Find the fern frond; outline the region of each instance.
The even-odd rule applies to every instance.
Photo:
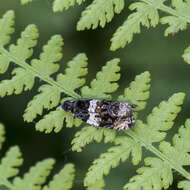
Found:
[[[91,84],[89,85],[92,87],[84,86],[81,90],[82,96],[86,98],[99,98],[104,99],[102,98],[108,99],[112,98],[110,97],[112,96],[107,94],[113,92],[118,88],[118,84],[115,82],[119,80],[120,76],[120,74],[116,72],[118,72],[120,71],[120,67],[118,66],[119,60],[120,59],[114,59],[112,60],[107,62],[105,66],[103,66],[102,71],[98,72],[96,76],[96,79],[92,80]]]
[[[173,125],[174,124],[174,120],[179,112],[181,111],[181,106],[183,102],[185,95],[184,93],[177,93],[172,96],[171,96],[167,102],[166,101],[162,101],[159,105],[160,106],[153,108],[152,113],[148,115],[147,120],[147,124],[143,124],[143,122],[139,120],[136,123],[135,132],[142,140],[148,144],[152,144],[154,142],[159,142],[165,138],[167,132],[163,132],[169,130]],[[146,133],[143,132],[146,130]]]
[[[128,19],[126,20],[122,26],[118,28],[116,32],[114,34],[111,40],[111,45],[110,49],[113,50],[115,50],[121,47],[123,48],[126,44],[131,42],[133,38],[133,35],[137,33],[140,33],[140,25],[145,26],[148,28],[151,26],[154,27],[158,24],[159,20],[159,16],[158,12],[156,8],[150,4],[147,4],[143,2],[138,2],[130,5],[129,9],[132,10],[136,10],[136,12],[129,15]]]
[[[138,107],[139,108],[135,109],[139,111],[145,108],[146,104],[145,99],[146,101],[149,97],[150,91],[149,93],[150,86],[149,81],[150,83],[150,74],[149,72],[145,72],[141,74],[136,76],[134,81],[130,83],[129,87],[124,90],[124,94],[118,97],[118,99],[119,101],[130,102],[130,103],[138,105]]]
[[[173,16],[168,16],[161,18],[160,21],[162,24],[167,24],[170,26],[165,30],[164,35],[167,36],[170,34],[174,34],[180,31],[181,29],[181,31],[186,29],[187,27],[187,21],[183,18],[181,18]]]
[[[0,150],[2,146],[2,145],[5,140],[5,136],[4,138],[5,132],[3,124],[0,124]]]
[[[85,1],[86,0],[54,0],[53,5],[53,11],[56,12],[60,12],[66,10],[70,7],[75,5],[76,3],[80,5],[81,3]]]
[[[129,183],[124,186],[124,190],[135,190],[140,189],[157,190],[161,190],[162,188],[166,189],[171,185],[173,181],[173,177],[171,168],[168,165],[168,164],[157,158],[147,157],[149,158],[145,158],[145,165],[151,167],[142,167],[137,170],[137,173],[140,175],[135,176],[130,179]]]
[[[187,23],[188,25],[189,20],[190,4],[188,1],[178,0],[172,0],[171,3],[174,8],[174,12],[175,11],[179,14],[174,14],[171,16],[166,16],[160,19],[160,22],[163,24],[167,24],[169,25],[167,29],[165,31],[164,35],[167,36],[170,34],[174,34],[178,32],[180,30],[185,30],[187,27]]]
[[[71,189],[74,178],[75,168],[74,170],[74,165],[72,164],[67,164],[59,173],[54,176],[52,181],[50,181],[49,185],[44,187],[43,190],[67,190]]]
[[[155,158],[146,158],[145,160],[145,164],[147,165],[151,165],[151,167],[143,167],[137,170],[138,175],[130,179],[130,183],[126,184],[124,188],[124,189],[129,190],[133,190],[137,189],[141,187],[145,188],[152,190],[156,189],[157,190],[161,190],[162,188],[166,189],[172,184],[173,180],[172,168],[173,169],[174,169],[180,173],[185,177],[190,180],[190,173],[189,173],[183,169],[183,166],[188,165],[190,165],[190,144],[189,140],[190,136],[190,119],[189,119],[185,122],[185,126],[181,126],[177,134],[174,135],[173,140],[173,147],[169,142],[163,141],[161,142],[159,147],[162,152],[163,153],[159,153],[161,159]],[[178,187],[183,189],[185,190],[189,188],[190,182],[186,180],[185,180],[178,182]]]
[[[181,167],[186,165],[190,165],[190,153],[189,155],[190,149],[190,140],[189,142],[190,136],[190,120],[188,120],[185,122],[185,126],[181,126],[178,132],[173,138],[173,147],[169,142],[163,141],[161,142],[159,147],[162,152],[169,157],[172,158],[173,162]]]
[[[107,129],[105,128],[101,129],[97,129],[94,127],[87,126],[85,127],[84,127],[79,131],[75,134],[75,138],[73,139],[71,143],[72,145],[72,150],[74,151],[81,152],[84,147],[94,141],[100,143],[104,136],[104,142],[106,143],[111,142],[115,139],[116,133],[116,131]]]
[[[67,164],[58,174],[54,176],[50,183],[43,188],[42,187],[46,180],[56,160],[52,159],[48,159],[38,162],[35,166],[31,167],[29,171],[25,174],[23,178],[19,177],[17,175],[19,171],[17,167],[22,165],[23,161],[21,157],[21,153],[17,145],[8,150],[6,154],[2,159],[0,165],[0,189],[3,190],[37,190],[41,189],[46,190],[67,190],[71,189],[74,178],[74,172],[75,174],[74,165],[72,164]],[[3,128],[0,125],[0,139],[2,134],[2,132],[1,134]]]
[[[28,71],[22,68],[17,68],[13,70],[12,74],[15,75],[12,79],[8,80],[4,80],[0,83],[0,87],[1,91],[0,92],[0,96],[2,97],[6,95],[17,94],[21,93],[24,90],[28,90],[32,88],[34,84],[34,76]],[[29,58],[32,54],[32,50],[31,48],[35,46],[37,41],[36,40],[38,36],[37,29],[34,25],[29,25],[21,35],[21,38],[17,41],[17,45],[10,45],[9,50],[9,56],[15,57],[20,61],[24,61]],[[7,56],[5,51],[1,49],[0,54],[3,56]]]
[[[0,184],[3,184],[10,185],[5,182],[10,178],[16,176],[18,174],[19,170],[17,167],[22,165],[23,159],[21,157],[21,153],[18,147],[17,146],[13,146],[15,147],[10,148],[8,152],[6,153],[5,157],[1,160],[0,169]]]
[[[10,81],[10,87],[6,87],[9,89],[6,89],[5,84],[3,86],[7,92],[3,92],[2,95],[3,96],[8,93],[15,93],[13,92],[20,93],[23,89],[26,90],[33,86],[34,77],[38,77],[44,81],[57,88],[60,92],[64,92],[69,95],[75,98],[81,97],[76,93],[68,89],[64,88],[63,84],[58,84],[60,83],[55,81],[49,76],[58,70],[58,65],[54,63],[61,59],[62,55],[61,52],[63,43],[62,39],[60,35],[56,35],[51,38],[47,45],[44,45],[43,52],[40,56],[39,60],[33,59],[30,64],[26,63],[26,58],[27,60],[31,56],[33,52],[32,48],[36,45],[37,41],[38,33],[37,29],[35,25],[29,25],[21,35],[21,38],[17,41],[17,45],[10,44],[9,51],[3,47],[0,46],[0,55],[8,58],[9,62],[12,62],[20,66],[23,72],[20,71],[19,74],[24,72],[27,74],[28,78],[25,77],[26,81],[33,81],[26,85],[23,81],[25,80],[20,81],[21,77],[17,76],[13,77]],[[16,80],[14,85],[12,81]],[[9,81],[5,81],[6,85]],[[16,73],[17,75],[17,72],[13,72]],[[25,84],[26,86],[24,89]]]
[[[34,120],[37,116],[42,114],[43,109],[51,109],[57,106],[60,102],[61,92],[64,92],[69,95],[73,98],[77,98],[81,97],[74,91],[84,85],[85,81],[82,77],[87,74],[87,58],[85,54],[80,54],[73,58],[74,59],[67,64],[67,68],[64,74],[58,74],[55,82],[50,76],[56,72],[59,68],[59,66],[56,62],[62,58],[62,52],[63,40],[60,35],[56,35],[51,38],[46,45],[43,46],[43,50],[40,55],[39,59],[32,59],[29,65],[26,61],[33,53],[32,47],[36,45],[38,34],[37,29],[35,25],[29,25],[21,35],[21,38],[17,41],[17,45],[10,45],[8,52],[3,46],[0,50],[0,55],[7,57],[9,61],[16,63],[19,67],[13,70],[12,74],[15,75],[9,80],[5,80],[0,83],[0,96],[2,96],[21,93],[24,90],[28,90],[32,88],[34,84],[35,77],[37,77],[44,81],[48,83],[39,87],[40,93],[34,97],[32,101],[30,101],[25,111],[24,116],[24,120],[30,122]],[[61,113],[62,117],[57,119],[60,115],[59,111],[54,111],[37,124],[37,129],[48,132],[52,131],[54,127],[55,131],[59,131],[62,127],[64,119],[66,122],[68,128],[74,125],[79,125],[80,123],[77,119],[73,120],[73,118],[67,113]],[[52,121],[56,121],[56,118],[58,122],[51,123]]]
[[[103,190],[105,185],[104,181],[105,180],[101,179],[100,180],[93,184],[89,186],[88,186],[87,190]]]
[[[99,158],[94,161],[93,160],[93,164],[89,169],[84,180],[85,187],[95,183],[99,180],[102,179],[103,175],[107,175],[112,167],[113,168],[114,168],[118,166],[120,162],[120,161],[125,162],[128,158],[130,154],[131,151],[133,151],[133,157],[138,155],[134,155],[134,153],[138,153],[138,154],[140,157],[140,158],[133,158],[135,159],[139,159],[141,160],[141,156],[142,154],[141,149],[139,149],[139,145],[137,143],[135,144],[133,140],[131,138],[125,137],[118,137],[118,139],[116,138],[115,142],[116,144],[120,144],[120,146],[116,146],[109,148],[107,152],[102,154],[101,154],[100,158]]]
[[[35,119],[37,115],[42,115],[43,109],[51,109],[55,107],[59,104],[60,100],[61,92],[55,86],[47,85],[42,85],[39,89],[40,94],[36,95],[28,104],[24,114],[23,116],[25,121],[31,122]],[[79,88],[85,83],[85,79],[81,78],[81,77],[86,75],[87,73],[87,67],[86,69],[87,63],[87,58],[85,54],[80,54],[75,57],[74,57],[72,61],[68,62],[67,67],[69,67],[65,70],[65,74],[58,74],[57,77],[57,82],[61,84],[60,85],[64,84],[64,87],[70,90],[70,91],[74,91],[75,89]],[[39,64],[42,68],[46,65]],[[56,57],[58,58],[59,56],[59,52]],[[59,47],[57,47],[58,51]],[[71,79],[72,77],[72,81],[71,83]],[[61,53],[60,56],[61,58]]]
[[[55,162],[53,159],[46,159],[46,160],[39,162],[34,166],[30,168],[29,172],[28,172],[24,175],[23,179],[19,177],[16,177],[13,181],[13,186],[12,190],[23,189],[31,189],[40,188],[41,185],[45,182],[47,177],[49,174]]]
[[[114,16],[115,13],[119,14],[122,10],[124,7],[124,0],[94,0],[82,13],[81,17],[77,25],[77,30],[84,30],[85,28],[90,29],[90,28],[95,29],[99,25],[102,27],[104,27],[106,23],[110,22]]]

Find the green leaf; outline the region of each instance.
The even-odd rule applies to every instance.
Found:
[[[145,159],[145,165],[151,167],[142,167],[137,170],[138,175],[137,175],[133,177],[129,180],[129,183],[124,186],[124,190],[138,190],[136,189],[161,190],[162,188],[166,189],[171,185],[173,181],[173,177],[171,168],[169,167],[167,163],[164,162],[157,158],[155,158],[149,157]]]
[[[30,168],[29,172],[28,172],[24,175],[23,179],[19,177],[14,178],[13,183],[13,185],[12,190],[24,189],[31,190],[40,189],[41,185],[46,181],[46,179],[50,172],[55,162],[53,159],[46,159],[46,160],[39,162],[34,166]]]
[[[138,2],[130,5],[129,9],[132,10],[136,10],[136,12],[129,15],[129,16],[122,26],[118,28],[116,32],[114,34],[111,40],[111,45],[110,49],[113,51],[121,47],[123,48],[126,44],[131,42],[133,38],[133,35],[137,33],[140,33],[140,25],[145,26],[148,28],[151,26],[154,27],[158,24],[159,20],[159,16],[156,7],[151,5],[152,2],[149,4],[142,2]]]
[[[120,71],[120,67],[118,66],[119,60],[120,59],[114,59],[108,62],[107,62],[105,66],[103,66],[102,71],[98,72],[96,76],[96,79],[92,80],[91,84],[89,85],[92,87],[84,86],[81,90],[82,96],[85,98],[99,98],[103,99],[105,98],[110,99],[111,97],[112,96],[107,93],[111,93],[117,90],[118,86],[119,85],[115,82],[119,80],[120,76],[121,75],[117,73]]]
[[[70,7],[75,5],[77,2],[80,6],[81,3],[85,1],[86,0],[54,0],[53,5],[53,11],[56,12],[60,12],[66,10]]]
[[[74,151],[81,152],[84,147],[94,141],[98,143],[105,137],[104,140],[105,143],[111,142],[115,139],[116,133],[116,131],[104,128],[96,128],[91,126],[87,126],[85,127],[84,127],[79,131],[76,133],[74,138],[71,143],[72,145],[72,150]]]
[[[40,190],[45,182],[51,171],[56,160],[52,159],[48,159],[38,162],[35,166],[31,167],[29,171],[28,172],[24,174],[23,178],[17,176],[19,171],[18,167],[22,165],[23,161],[21,157],[21,153],[17,145],[8,150],[6,154],[2,159],[0,165],[0,190]],[[74,172],[75,174],[74,165],[72,164],[67,164],[58,174],[54,176],[52,180],[49,183],[49,185],[46,185],[43,189],[44,190],[67,190],[71,189],[74,178]],[[3,127],[4,126],[0,125],[0,141],[2,140],[2,136],[4,133]]]
[[[174,135],[173,140],[173,146],[168,142],[165,141],[161,142],[159,147],[162,152],[170,158],[171,158],[173,162],[181,166],[181,167],[185,165],[190,165],[190,153],[189,155],[190,149],[190,140],[189,142],[190,136],[190,119],[185,122],[185,126],[181,126],[177,134]]]
[[[42,115],[43,109],[51,109],[58,105],[60,101],[60,97],[61,95],[60,90],[55,87],[56,86],[46,85],[42,85],[39,89],[40,94],[37,95],[28,103],[27,107],[23,116],[25,121],[31,122],[35,119],[37,115]],[[62,74],[58,74],[57,78],[57,82],[59,83],[71,91],[73,91],[81,86],[85,83],[85,79],[81,78],[83,76],[87,74],[87,58],[85,54],[80,54],[75,57],[74,57],[72,61],[68,62],[67,67],[68,67],[66,70],[64,75]],[[60,36],[55,36],[55,37],[51,39],[47,46],[46,45],[43,52],[48,54],[48,50],[47,52],[45,51],[52,48],[54,49],[54,58],[55,56],[54,60],[52,55],[49,61],[49,69],[44,73],[51,74],[51,72],[50,68],[54,68],[52,72],[56,72],[57,69],[53,66],[53,62],[60,58],[61,58],[61,53],[60,55],[59,50],[61,50],[61,38],[58,37]],[[38,64],[39,68],[38,70],[43,70],[43,68],[48,67],[44,65],[47,64],[43,58],[45,56],[42,52],[41,57],[42,59],[43,60],[38,62],[36,59],[36,64]],[[54,46],[48,46],[50,44],[56,44],[57,42],[58,46],[53,48],[53,47]],[[72,79],[72,84],[71,82]]]
[[[85,84],[85,79],[80,77],[82,77],[86,75],[87,73],[87,67],[86,69],[88,62],[87,64],[87,59],[86,55],[81,53],[76,56],[69,62],[68,61],[67,67],[69,68],[66,68],[64,76],[63,74],[58,74],[57,78],[57,82],[64,86],[64,88],[71,90],[69,91],[73,91],[78,88],[79,88]],[[72,83],[71,81],[72,79]]]
[[[9,80],[4,80],[1,82],[0,83],[0,96],[3,97],[7,95],[18,94],[22,93],[23,89],[25,91],[32,89],[32,88],[34,84],[34,77],[27,71],[21,68],[15,68],[12,73],[14,76]]]
[[[18,147],[17,146],[13,146],[15,147],[10,148],[8,152],[6,154],[4,158],[2,158],[0,166],[0,182],[4,182],[10,178],[17,175],[19,171],[19,169],[17,167],[22,165],[23,159],[21,157],[21,153]]]
[[[32,67],[39,71],[40,72],[44,74],[42,75],[47,75],[49,76],[54,73],[58,71],[59,67],[59,65],[54,63],[56,62],[60,60],[61,60],[62,56],[62,52],[63,40],[61,36],[59,35],[54,35],[56,36],[52,36],[50,40],[48,41],[47,45],[45,45],[43,46],[43,50],[41,54],[39,59],[33,59],[31,62]]]
[[[47,133],[50,133],[53,129],[55,133],[59,132],[62,129],[64,121],[66,122],[66,126],[68,127],[72,127],[75,123],[75,121],[71,114],[64,111],[59,108],[56,109],[58,110],[52,111],[48,114],[44,116],[45,117],[38,122],[37,122],[36,126],[36,130]]]
[[[37,43],[38,33],[37,27],[36,26],[31,24],[32,25],[28,25],[25,30],[21,33],[21,38],[17,40],[17,45],[11,44],[9,48],[9,53],[10,51],[11,56],[19,58],[19,61],[24,61],[30,57],[32,56],[33,52],[32,47],[35,47]]]
[[[28,104],[24,114],[23,116],[25,121],[30,122],[34,120],[37,116],[38,115],[42,115],[43,109],[48,109],[48,110],[53,108],[59,104],[60,98],[60,91],[56,88],[50,85],[45,84],[47,85],[43,85],[37,90],[41,93],[37,95],[28,103]]]
[[[21,38],[17,41],[17,45],[10,45],[9,50],[9,57],[7,54],[4,49],[5,48],[0,47],[0,73],[5,73],[8,68],[12,56],[15,57],[15,56],[21,61],[23,61],[28,58],[32,55],[32,51],[31,48],[35,46],[36,42],[36,39],[38,36],[37,30],[35,26],[33,25],[29,25],[21,35]],[[11,17],[14,17],[14,12],[11,11],[4,15],[11,19],[9,20],[5,19],[4,22],[8,22],[9,23],[8,28],[1,26],[7,30],[3,31],[2,30],[2,34],[0,37],[0,42],[3,45],[7,44],[10,40],[10,37],[7,35],[14,31],[11,27],[13,23],[12,19],[14,19]],[[2,43],[1,41],[2,39]]]
[[[10,33],[11,35],[14,31],[14,28],[12,27],[14,24],[14,17],[15,19],[14,11],[11,10],[7,11],[3,16],[1,20],[0,18],[0,47],[3,46],[4,46],[9,43],[10,39]]]
[[[54,176],[52,181],[50,181],[49,185],[44,187],[43,190],[67,190],[71,189],[74,178],[74,171],[75,173],[74,165],[72,164],[67,164],[59,173]]]
[[[87,190],[103,190],[105,185],[104,180],[102,179],[99,180],[95,182],[97,183],[92,184],[88,186]]]
[[[189,20],[190,4],[188,0],[187,1],[179,0],[172,0],[171,2],[174,9],[171,9],[173,14],[169,13],[173,16],[166,16],[160,19],[160,22],[163,24],[168,24],[169,26],[165,31],[164,35],[167,36],[170,34],[174,34],[178,32],[180,30],[185,30],[187,27],[187,23],[188,25]]]
[[[169,130],[173,125],[174,124],[174,120],[179,112],[181,111],[181,106],[183,102],[185,95],[184,93],[177,93],[172,96],[171,96],[167,102],[166,101],[162,101],[159,105],[158,107],[153,108],[152,113],[148,115],[147,120],[147,124],[143,124],[143,122],[139,120],[137,121],[134,129],[136,133],[142,140],[148,144],[152,144],[154,142],[159,142],[165,138],[167,132],[163,132]],[[146,131],[146,133],[143,132]]]
[[[168,36],[170,34],[177,34],[175,33],[179,32],[179,30],[183,31],[184,30],[187,28],[187,21],[183,18],[181,18],[173,16],[168,16],[161,18],[160,21],[162,24],[167,24],[170,26],[168,27],[167,28],[164,33],[165,36]]]
[[[124,0],[94,0],[82,13],[82,15],[77,25],[77,30],[84,30],[85,28],[90,29],[92,26],[92,29],[96,29],[99,24],[102,27],[104,27],[106,23],[106,22],[110,22],[114,16],[115,13],[119,14],[122,10],[124,7]]]
[[[15,74],[12,79],[8,80],[3,80],[0,84],[0,96],[2,97],[6,95],[17,94],[21,93],[24,90],[28,90],[32,88],[34,84],[34,77],[29,71],[22,68],[17,68],[12,71],[13,76]],[[34,26],[36,25],[29,25],[21,35],[21,38],[17,40],[17,45],[10,45],[9,50],[10,57],[17,57],[19,62],[20,61],[24,61],[31,56],[33,52],[31,48],[35,46],[37,41],[36,40],[38,36],[38,32],[36,27]],[[1,54],[4,56],[6,55]]]
[[[120,162],[125,162],[128,158],[132,151],[133,161],[136,165],[141,159],[142,154],[141,149],[140,147],[139,149],[139,144],[135,143],[131,138],[125,137],[117,137],[115,141],[116,145],[120,144],[118,145],[120,146],[114,146],[108,149],[109,150],[105,153],[101,154],[101,156],[93,162],[93,164],[89,169],[84,180],[85,187],[95,183],[103,178],[103,175],[105,175],[109,174],[111,168],[114,168],[118,166]]]
[[[151,79],[150,78],[150,74],[149,72],[145,72],[141,74],[136,76],[134,81],[130,83],[129,87],[124,90],[124,94],[118,97],[118,101],[128,102],[134,104],[138,105],[138,108],[135,109],[139,111],[145,108],[146,104],[146,100],[149,98],[150,92],[149,93],[150,88],[150,84],[149,84]]]

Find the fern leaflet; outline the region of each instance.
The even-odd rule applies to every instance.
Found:
[[[23,178],[17,177],[13,180],[13,190],[22,189],[33,189],[38,187],[39,188],[44,183],[52,168],[55,162],[53,159],[47,159],[38,163],[34,166],[30,168],[29,172],[26,174],[25,174]]]
[[[116,73],[120,71],[120,67],[118,66],[119,60],[120,59],[114,59],[110,61],[102,68],[102,71],[98,72],[96,76],[96,79],[92,80],[90,89],[88,86],[84,86],[81,90],[82,96],[86,98],[101,98],[101,99],[105,98],[109,99],[112,97],[107,93],[111,93],[117,90],[118,86],[119,85],[115,82],[119,80],[120,76],[120,74]]]
[[[71,143],[72,145],[72,150],[74,151],[81,152],[84,147],[88,144],[89,144],[94,141],[100,143],[104,136],[104,142],[106,143],[111,142],[115,139],[116,133],[114,130],[110,130],[105,128],[101,129],[96,129],[95,127],[85,126],[87,127],[83,127],[80,131],[75,134],[75,138],[73,139]]]
[[[19,171],[19,169],[15,167],[22,165],[23,159],[21,157],[21,153],[18,147],[16,146],[11,148],[10,149],[6,154],[4,158],[2,160],[0,166],[0,181],[4,183],[3,184],[7,185],[11,185],[8,183],[8,179],[17,175]]]
[[[124,186],[124,190],[132,190],[141,189],[157,190],[161,190],[162,188],[166,189],[172,184],[173,180],[172,171],[170,167],[164,162],[157,158],[155,158],[147,157],[145,160],[145,165],[151,167],[142,167],[137,170],[138,175],[131,178],[129,183]]]
[[[77,29],[79,30],[83,30],[86,28],[88,29],[92,27],[92,29],[96,29],[99,24],[102,27],[104,27],[106,23],[106,22],[110,22],[114,16],[114,12],[115,13],[119,14],[122,10],[124,7],[124,0],[94,0],[82,13],[82,15],[77,25]]]
[[[134,81],[130,83],[129,87],[124,90],[124,94],[119,96],[118,99],[118,101],[129,102],[133,104],[139,105],[138,106],[138,107],[139,108],[135,109],[139,111],[144,109],[146,105],[145,99],[146,100],[148,99],[150,94],[149,89],[150,89],[150,85],[149,83],[151,79],[150,78],[150,73],[146,71],[147,72],[145,72],[141,74],[136,76]]]
[[[74,180],[74,174],[75,170],[73,164],[67,164],[59,173],[54,176],[52,181],[48,184],[50,185],[44,187],[43,190],[67,190],[71,189],[73,180]]]
[[[102,179],[93,184],[88,187],[87,190],[103,190],[105,185],[104,182],[104,180]]]
[[[84,185],[87,186],[93,184],[102,179],[103,175],[105,175],[109,174],[110,169],[118,166],[121,160],[122,162],[126,161],[129,156],[131,151],[133,151],[133,153],[138,153],[133,156],[138,156],[139,154],[139,157],[133,158],[141,160],[141,150],[138,145],[134,144],[134,142],[132,139],[125,137],[121,137],[115,140],[115,142],[116,144],[120,144],[120,146],[116,146],[109,148],[107,152],[103,154],[101,154],[100,158],[99,158],[94,161],[92,166],[90,167],[88,172],[84,180]]]
[[[126,20],[122,26],[118,28],[111,40],[112,43],[110,48],[111,50],[115,50],[119,48],[120,47],[124,47],[126,44],[131,42],[135,33],[140,33],[140,24],[147,27],[148,28],[151,26],[155,27],[158,23],[159,21],[159,17],[157,9],[149,4],[147,4],[143,2],[138,2],[130,5],[129,9],[131,10],[135,10],[136,8],[136,12],[129,15],[128,19]]]

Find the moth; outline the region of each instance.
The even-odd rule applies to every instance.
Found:
[[[97,99],[76,99],[78,100],[71,101],[69,100],[65,101],[61,107],[64,111],[69,112],[75,117],[76,117],[89,124],[95,127],[101,127],[114,129],[119,130],[124,130],[129,129],[134,127],[135,123],[135,119],[133,116],[131,109],[135,108],[138,106],[137,105],[124,102],[112,101]]]

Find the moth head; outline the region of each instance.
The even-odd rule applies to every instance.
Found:
[[[66,101],[65,101],[61,107],[63,110],[64,108],[64,111],[68,112],[72,112],[73,108],[73,102],[72,102],[68,100]]]

